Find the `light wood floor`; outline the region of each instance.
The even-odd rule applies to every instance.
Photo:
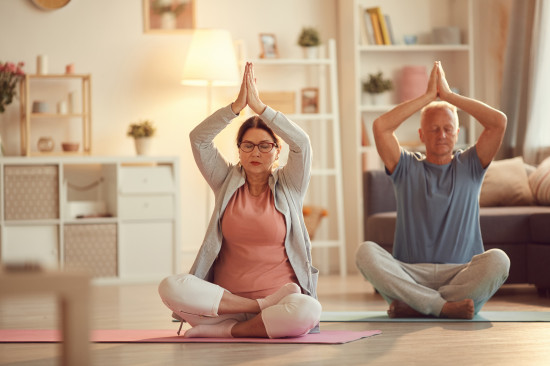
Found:
[[[383,333],[377,336],[342,345],[195,344],[91,344],[93,365],[129,365],[260,365],[271,366],[294,365],[451,365],[550,365],[550,323],[322,323],[322,329],[342,329],[355,330],[380,329]],[[141,285],[95,286],[93,290],[92,325],[94,329],[177,329],[177,324],[170,322],[170,313],[159,300],[154,284]],[[319,297],[324,309],[328,311],[353,310],[385,310],[387,306],[379,295],[374,294],[371,286],[358,276],[322,276],[319,285]],[[32,297],[4,300],[0,301],[0,328],[49,329],[57,326],[55,299],[51,297]],[[0,365],[58,365],[59,344],[0,344]],[[504,286],[483,309],[492,310],[550,311],[550,299],[538,298],[534,286]]]

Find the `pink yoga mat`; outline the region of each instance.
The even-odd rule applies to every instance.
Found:
[[[91,341],[99,343],[214,343],[286,343],[315,344],[341,344],[350,342],[382,333],[378,330],[360,331],[349,331],[327,330],[317,334],[308,334],[302,337],[292,338],[273,339],[253,338],[191,338],[187,339],[177,335],[175,330],[93,330],[91,334]],[[62,333],[58,330],[33,330],[11,329],[0,329],[0,343],[45,343],[60,342]]]

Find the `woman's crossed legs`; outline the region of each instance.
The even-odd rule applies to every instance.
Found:
[[[310,296],[301,294],[299,286],[292,283],[286,284],[273,294],[261,299],[256,300],[245,298],[232,294],[221,287],[188,274],[180,274],[165,278],[159,286],[159,294],[164,304],[173,311],[175,316],[186,321],[191,325],[192,329],[186,331],[184,337],[263,337],[276,338],[305,335],[318,324],[321,313],[321,306],[319,302]]]

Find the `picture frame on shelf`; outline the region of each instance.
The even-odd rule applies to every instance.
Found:
[[[319,88],[313,87],[309,87],[301,89],[301,110],[303,114],[312,113],[319,113]]]
[[[188,32],[195,28],[195,14],[196,0],[143,0],[144,33],[161,33],[168,34],[172,33],[177,34]]]
[[[278,58],[279,56],[276,38],[275,34],[267,33],[260,33],[259,37],[260,39],[261,51],[260,58]]]
[[[260,93],[260,98],[265,104],[278,111],[285,114],[293,114],[296,112],[295,103],[295,92],[291,91],[264,91]]]

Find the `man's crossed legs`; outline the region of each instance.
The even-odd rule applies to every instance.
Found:
[[[463,264],[438,264],[424,263],[410,264],[399,261],[376,243],[367,241],[361,244],[356,253],[356,265],[363,275],[385,299],[390,305],[388,312],[389,317],[409,317],[428,316],[471,319],[503,284],[508,276],[510,264],[508,256],[501,249],[492,249],[473,257],[469,263]]]

